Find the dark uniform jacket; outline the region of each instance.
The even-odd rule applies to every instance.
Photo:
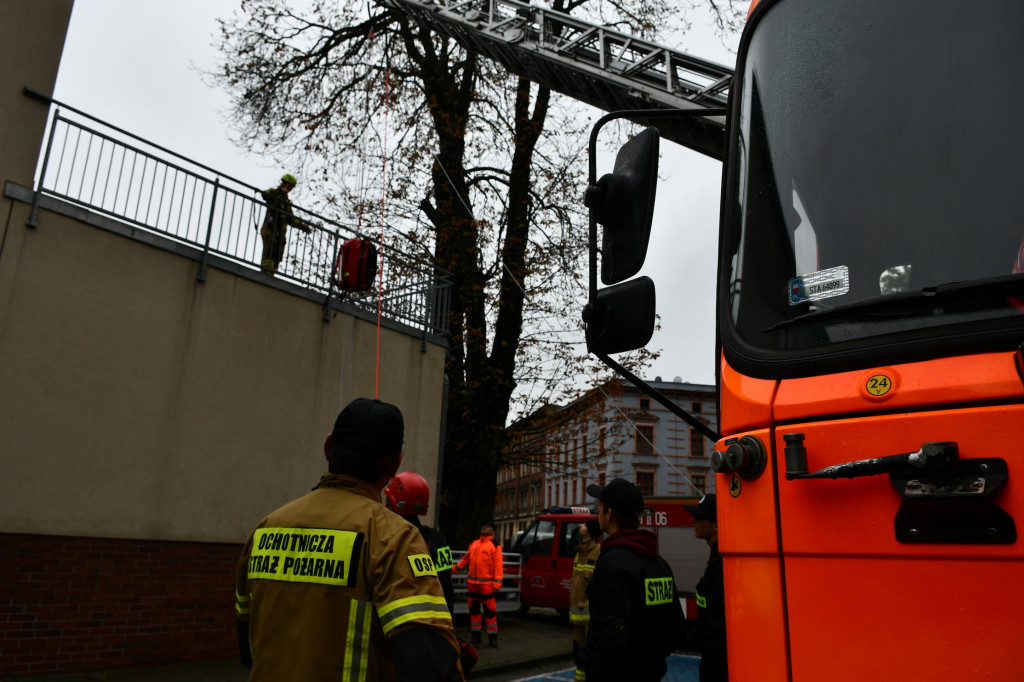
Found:
[[[300,226],[299,222],[295,219],[292,205],[286,193],[279,188],[272,188],[260,192],[268,207],[266,216],[260,231],[263,236],[273,236],[283,239],[290,224]]]
[[[381,504],[379,493],[371,485],[349,476],[324,474],[315,490],[283,506],[262,521],[246,543],[237,567],[236,598],[243,657],[251,649],[252,669],[249,681],[315,680],[435,680],[450,682],[464,679],[458,665],[459,649],[446,603],[427,547],[416,528]]]
[[[587,590],[590,614],[590,623],[586,645],[580,650],[580,660],[589,682],[653,681],[662,679],[667,670],[665,659],[684,642],[684,618],[675,588],[674,579],[670,566],[657,554],[657,537],[648,531],[626,529],[613,534],[603,541],[599,557]]]
[[[454,594],[452,582],[452,570],[453,562],[451,549],[444,535],[435,528],[422,525],[417,516],[403,515],[403,518],[407,519],[417,527],[428,547],[429,552],[434,561],[436,571],[450,612],[453,612],[454,604]]]
[[[711,679],[723,679],[726,657],[726,634],[723,564],[717,542],[712,545],[705,571],[696,588],[697,616],[688,644],[692,648],[701,652],[704,667],[723,670]]]

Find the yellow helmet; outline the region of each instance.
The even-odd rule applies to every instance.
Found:
[[[294,175],[290,174],[286,174],[281,177],[281,182],[290,184],[294,186],[297,185],[297,181]]]

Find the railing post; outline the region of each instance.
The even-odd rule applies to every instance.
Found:
[[[36,228],[38,224],[37,217],[42,193],[42,189],[46,174],[56,129],[59,120],[60,112],[59,108],[55,110],[47,142],[46,150],[40,172],[38,183],[34,194],[32,208],[27,223],[27,227]]]
[[[210,211],[208,223],[206,239],[198,273],[196,279],[200,282],[205,282],[206,269],[209,252],[209,247],[217,202],[218,191],[219,187],[219,176],[214,180],[214,186],[211,201]]]
[[[323,320],[328,323],[330,319],[330,306],[332,298],[338,262],[338,256],[340,252],[342,241],[340,233],[334,230],[333,234],[336,244],[333,258],[330,264],[330,271],[327,284],[327,294],[323,308]]]
[[[421,338],[421,352],[425,353],[427,346],[427,337],[429,333],[434,333],[435,323],[434,325],[435,309],[438,295],[436,274],[432,268],[428,275],[428,281],[424,311],[423,326]]]

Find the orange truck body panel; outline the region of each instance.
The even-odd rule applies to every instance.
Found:
[[[744,378],[723,362],[721,376],[723,439],[715,448],[723,451],[726,439],[754,435],[768,447],[768,470],[750,482],[718,474],[720,543],[725,565],[730,678],[737,680],[858,680],[919,679],[1024,680],[1024,625],[1024,544],[1019,540],[1010,544],[908,544],[897,541],[893,522],[902,501],[885,474],[858,478],[786,480],[783,435],[802,432],[810,471],[850,461],[916,451],[925,442],[956,441],[962,460],[1001,456],[1009,464],[1010,476],[992,500],[1013,518],[1024,519],[1024,484],[1015,476],[1024,462],[1024,384],[1017,369],[1018,353],[992,353],[775,382]],[[878,398],[864,388],[877,376],[889,377],[890,387]],[[836,666],[836,651],[843,651],[843,666]]]

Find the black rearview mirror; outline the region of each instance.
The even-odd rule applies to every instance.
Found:
[[[645,260],[651,229],[655,199],[660,138],[657,128],[649,127],[624,145],[617,154],[613,172],[605,175],[587,190],[584,201],[595,221],[603,226],[601,256],[601,279],[604,284],[617,284],[638,273]]]
[[[649,277],[644,276],[607,288],[598,292],[596,299],[584,308],[583,319],[586,324],[586,340],[589,352],[606,355],[634,350],[646,345],[653,336],[655,321],[655,285]]]

